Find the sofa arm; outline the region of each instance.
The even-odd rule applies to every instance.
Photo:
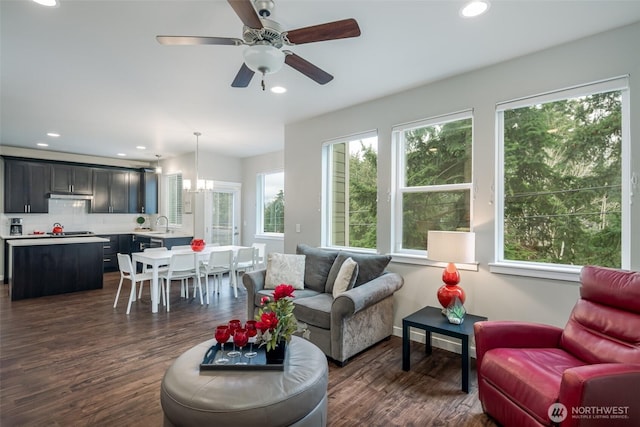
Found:
[[[395,273],[387,272],[372,280],[357,287],[351,289],[337,296],[332,303],[332,318],[342,318],[352,316],[356,313],[392,295],[403,286],[404,280],[401,276]]]
[[[612,363],[605,363],[601,364],[587,365],[567,369],[563,373],[559,396],[559,402],[565,405],[569,414],[562,424],[563,427],[580,425],[585,415],[591,417],[591,421],[596,417],[606,416],[614,425],[616,421],[630,422],[630,425],[640,419],[640,407],[637,396],[634,392],[640,382],[640,364]]]
[[[264,289],[265,283],[266,273],[266,269],[261,269],[247,272],[242,276],[242,280],[245,287],[247,291],[247,319],[254,319],[254,307],[255,309],[254,297],[260,290]]]
[[[477,364],[480,366],[485,352],[494,348],[558,348],[563,330],[557,327],[548,325],[527,322],[513,321],[482,321],[474,324],[474,330]]]

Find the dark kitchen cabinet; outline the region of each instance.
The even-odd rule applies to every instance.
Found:
[[[5,159],[5,198],[4,209],[5,213],[48,213],[48,203],[47,194],[50,190],[50,164],[44,163]]]
[[[114,235],[101,235],[98,236],[109,240],[109,242],[103,243],[103,269],[105,272],[110,271],[117,271],[119,267],[117,257],[117,253],[130,254],[131,250],[130,244],[131,240],[131,234],[116,234]]]
[[[139,172],[130,172],[129,191],[129,213],[153,214],[157,213],[158,187],[158,176],[153,172],[142,170]]]
[[[91,209],[91,213],[128,213],[129,205],[129,171],[105,169],[93,169],[93,199]]]
[[[93,192],[92,180],[93,176],[93,169],[89,167],[55,163],[51,165],[51,191],[56,192],[89,195]]]

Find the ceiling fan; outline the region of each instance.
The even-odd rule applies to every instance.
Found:
[[[230,86],[242,88],[248,86],[255,72],[262,73],[262,89],[265,90],[264,75],[278,72],[284,63],[295,69],[318,83],[323,85],[331,81],[333,76],[292,52],[288,50],[281,49],[284,45],[291,46],[308,43],[361,36],[360,29],[355,19],[347,19],[286,31],[275,21],[268,19],[275,5],[272,0],[227,0],[230,5],[243,23],[243,38],[212,37],[200,36],[174,36],[160,35],[155,38],[159,43],[165,45],[230,45],[237,46],[244,45],[248,46],[244,52],[244,62]]]

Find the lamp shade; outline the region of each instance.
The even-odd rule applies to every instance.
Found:
[[[475,233],[471,232],[441,231],[428,231],[427,246],[427,258],[436,261],[456,263],[471,263],[475,262]]]
[[[281,50],[269,45],[254,45],[245,49],[243,54],[244,56],[245,63],[252,71],[266,74],[275,73],[281,69],[284,63],[285,55]]]

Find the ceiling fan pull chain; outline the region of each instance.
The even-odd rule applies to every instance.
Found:
[[[265,74],[263,71],[262,76],[262,78],[261,82],[262,90],[265,91],[265,84],[264,77],[265,79]]]

